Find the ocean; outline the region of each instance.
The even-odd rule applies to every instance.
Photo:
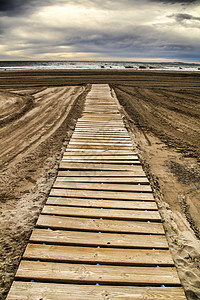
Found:
[[[150,63],[140,62],[104,61],[0,61],[0,70],[59,70],[65,70],[75,69],[79,70],[80,69],[84,70],[91,69],[93,70],[96,69],[133,70],[162,70],[187,71],[200,71],[200,64],[194,63],[184,63],[180,62],[168,63]]]

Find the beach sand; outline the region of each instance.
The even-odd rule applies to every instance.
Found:
[[[74,128],[77,119],[80,115],[84,104],[85,96],[89,90],[92,83],[108,83],[120,102],[124,121],[132,137],[136,139],[138,151],[148,177],[151,183],[162,217],[171,251],[182,283],[185,289],[188,299],[200,299],[200,293],[200,157],[200,73],[146,71],[82,70],[72,71],[0,71],[0,136],[1,142],[0,165],[1,170],[0,187],[1,237],[0,235],[2,261],[0,275],[2,276],[1,285],[2,300],[5,298],[32,230],[46,199],[57,172],[57,168],[63,152],[67,145]]]

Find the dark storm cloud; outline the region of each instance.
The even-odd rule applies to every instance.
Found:
[[[1,12],[6,15],[10,15],[24,11],[32,6],[35,1],[17,0],[1,0],[0,5],[0,12]]]
[[[189,4],[187,5],[198,3],[198,0],[149,0],[153,2],[158,2],[168,4]]]
[[[52,0],[0,0],[0,13],[3,15],[9,15],[7,16],[18,15],[23,14],[29,11],[31,11],[42,6],[46,6],[52,4],[53,2]],[[59,1],[54,1],[54,2],[58,2]]]
[[[200,17],[196,17],[189,14],[177,14],[172,16],[175,16],[178,21],[191,20],[195,20],[200,21]]]
[[[182,26],[184,27],[193,28],[200,28],[200,17],[197,17],[190,14],[184,14],[178,13],[180,14],[174,14],[168,17],[173,18],[175,18],[176,22]]]

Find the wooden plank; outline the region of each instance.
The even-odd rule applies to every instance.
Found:
[[[99,133],[106,134],[127,134],[126,130],[124,129],[120,129],[120,127],[115,128],[111,129],[113,128],[97,127],[92,128],[90,127],[85,128],[81,127],[81,128],[76,127],[75,129],[75,133],[79,133],[80,135],[80,132],[83,132],[87,134],[99,134],[97,133],[101,134]]]
[[[132,220],[147,221],[147,220],[154,221],[161,221],[161,219],[160,215],[158,211],[152,211],[134,210],[116,209],[96,208],[74,207],[59,206],[51,205],[45,205],[42,210],[42,214],[46,214],[64,216],[76,216],[80,217],[97,218],[101,218],[99,217],[110,219]]]
[[[111,155],[118,155],[119,157],[123,155],[130,155],[135,154],[137,153],[133,151],[121,150],[123,151],[119,150],[115,151],[116,150],[112,150],[96,149],[98,150],[92,149],[66,149],[64,153],[67,154],[71,155],[69,156],[78,155]]]
[[[54,183],[53,187],[56,188],[75,189],[95,190],[106,191],[112,191],[139,192],[152,192],[151,186],[150,185],[130,184],[120,184],[100,183],[91,183],[87,182],[87,183],[74,182],[58,181],[56,180]]]
[[[71,229],[75,230],[94,231],[108,232],[129,233],[136,233],[143,234],[141,233],[152,234],[164,234],[164,231],[162,223],[149,222],[127,221],[117,220],[95,219],[90,218],[68,217],[64,217],[45,215],[40,215],[36,225],[43,228],[62,229],[68,230]]]
[[[102,138],[100,139],[104,138],[117,139],[130,140],[130,137],[126,135],[118,134],[114,134],[98,133],[99,132],[93,133],[88,133],[90,132],[84,134],[85,139],[86,138]],[[83,134],[74,132],[73,137],[78,138],[83,137]]]
[[[121,124],[124,129],[124,124],[122,119],[121,119],[119,114],[118,116],[118,120],[110,119],[109,121],[101,119],[96,120],[92,118],[93,119],[90,119],[88,114],[86,114],[77,121],[77,124],[80,125],[97,124],[97,125],[100,124],[105,124],[107,125],[108,123],[113,125],[117,125]]]
[[[96,120],[92,118],[90,118],[90,114],[87,113],[85,114],[83,111],[83,117],[80,118],[77,122],[77,124],[105,124],[103,123],[107,124],[107,123],[116,125],[121,124],[122,124],[123,128],[124,126],[121,116],[118,110],[118,117],[117,121],[116,119],[110,119],[109,122],[107,120],[99,119]],[[101,109],[99,105],[97,109],[98,110],[100,110]],[[102,107],[102,111],[105,111],[104,107],[103,109]],[[109,112],[110,116],[111,115],[113,114]],[[116,115],[115,112],[113,115],[117,116]],[[91,114],[92,116],[93,114],[93,113]],[[104,114],[103,112],[102,116]]]
[[[106,121],[107,124],[96,124],[96,126],[95,127],[95,123],[81,124],[76,124],[75,131],[74,133],[76,133],[76,129],[81,128],[79,129],[83,129],[87,124],[88,131],[92,131],[90,132],[93,133],[93,131],[99,131],[97,130],[103,131],[104,134],[108,134],[107,130],[108,131],[114,131],[115,134],[120,134],[124,135],[128,137],[130,137],[130,136],[125,127],[121,124],[115,125],[113,123],[112,127],[111,127],[109,122]],[[108,127],[107,125],[108,123]]]
[[[169,250],[131,249],[104,248],[82,247],[72,246],[54,245],[32,244],[28,244],[25,251],[23,255],[23,259],[32,260],[30,259],[38,260],[64,262],[72,263],[76,262],[83,263],[95,263],[129,265],[136,265],[145,266],[149,265],[170,266],[174,266],[174,264]]]
[[[118,122],[115,124],[114,124],[109,121],[107,121],[103,123],[89,122],[84,124],[82,123],[83,124],[78,124],[77,122],[76,127],[77,128],[88,128],[90,131],[90,129],[94,129],[103,128],[105,131],[105,128],[111,130],[115,130],[117,131],[119,129],[124,129],[125,131],[125,127],[124,127],[122,122]]]
[[[83,137],[85,138],[80,138],[72,137],[70,141],[70,143],[83,142],[88,144],[93,143],[97,143],[98,141],[98,144],[102,143],[106,144],[104,143],[113,144],[131,144],[131,140],[127,139],[106,138],[105,137],[103,138],[99,138],[97,137],[93,138],[89,138]]]
[[[60,189],[52,188],[50,194],[52,196],[75,197],[84,198],[108,199],[125,200],[136,200],[151,201],[155,201],[152,193],[146,193],[148,192],[143,193],[137,192],[124,192],[104,191],[100,191],[94,190],[96,191],[82,189],[84,190],[64,189]]]
[[[127,141],[119,140],[112,140],[108,141],[108,139],[95,140],[97,139],[91,140],[83,139],[79,141],[76,140],[78,139],[72,138],[71,139],[68,145],[83,145],[81,144],[90,145],[111,145],[109,146],[115,145],[130,146],[132,145],[131,141],[125,140]]]
[[[59,282],[94,283],[98,282],[103,283],[121,284],[154,285],[168,284],[173,285],[179,285],[180,283],[175,267],[162,267],[158,268],[156,267],[112,266],[107,266],[101,265],[101,266],[81,264],[54,263],[50,262],[25,261],[21,261],[20,265],[16,274],[16,279],[29,279],[50,281]]]
[[[74,137],[80,137],[80,135],[84,136],[85,138],[89,137],[93,137],[93,138],[97,137],[101,138],[115,138],[127,140],[132,141],[128,136],[124,134],[124,132],[112,131],[108,131],[104,129],[100,128],[94,129],[92,131],[88,128],[89,129],[83,128],[82,129],[78,129],[74,131]]]
[[[126,170],[122,171],[118,170],[113,171],[105,170],[61,170],[58,172],[58,176],[71,177],[69,176],[75,177],[73,176],[85,177],[89,176],[96,177],[105,177],[105,176],[114,178],[122,177],[126,178],[135,177],[144,177],[145,175],[144,171],[140,170],[127,171]]]
[[[96,119],[88,120],[83,119],[85,120],[83,120],[81,119],[77,121],[77,125],[92,125],[90,124],[99,125],[105,125],[103,124],[107,125],[110,124],[114,126],[115,124],[116,126],[121,125],[122,127],[123,128],[124,128],[124,124],[122,120],[109,120],[109,123],[108,121],[100,120],[94,120]]]
[[[101,144],[103,145],[97,144],[99,145],[83,144],[69,144],[68,147],[68,149],[74,149],[72,148],[81,149],[101,149],[108,150],[106,149],[111,150],[131,150],[132,148],[132,146],[118,145],[108,145],[104,144],[106,145]]]
[[[119,111],[118,111],[115,109],[111,110],[113,111],[104,110],[106,109],[95,108],[97,109],[93,108],[94,109],[90,108],[85,108],[84,113],[89,113],[93,114],[91,113],[98,114],[103,114],[104,116],[108,114],[110,115],[112,113],[114,115],[119,115]]]
[[[109,114],[105,116],[106,115],[102,115],[98,116],[100,115],[96,113],[89,113],[83,114],[82,118],[80,119],[85,120],[93,120],[91,119],[99,120],[97,119],[102,120],[109,120],[107,121],[114,120],[119,120],[120,122],[121,118],[121,115],[116,115],[111,113],[113,112],[110,112]]]
[[[89,122],[86,124],[76,124],[76,129],[80,128],[81,129],[87,128],[91,131],[101,129],[105,131],[108,131],[123,132],[127,134],[127,131],[124,126],[121,122],[119,122],[116,124],[111,123],[109,120],[107,120],[103,123],[99,124],[91,122]]]
[[[138,209],[157,210],[157,207],[156,202],[140,201],[128,201],[122,200],[124,201],[109,200],[93,199],[75,198],[71,198],[53,197],[49,197],[47,201],[47,204],[52,205],[61,205],[70,206],[91,207],[95,207],[102,208],[100,207],[107,208],[113,208],[120,209],[118,208],[125,209]]]
[[[83,135],[85,136],[81,135],[73,134],[72,137],[72,139],[77,140],[81,140],[86,141],[84,140],[92,141],[90,140],[95,141],[102,141],[100,140],[107,141],[107,140],[114,141],[120,141],[124,142],[128,141],[132,142],[131,141],[130,137],[125,137],[111,136],[113,137],[109,136],[102,136],[104,137],[100,136],[96,135],[96,134],[92,136],[88,136],[90,137]]]
[[[103,120],[109,122],[111,121],[109,120],[116,120],[120,121],[121,120],[119,115],[117,114],[109,114],[109,113],[105,115],[94,113],[93,114],[87,113],[88,114],[84,114],[86,115],[82,117],[82,120],[89,120],[87,121],[94,120]]]
[[[96,163],[109,164],[113,164],[126,165],[124,164],[131,165],[141,165],[140,161],[138,160],[131,160],[133,161],[127,160],[129,161],[123,160],[112,160],[100,159],[96,159],[92,157],[91,159],[87,158],[87,159],[82,158],[84,159],[73,158],[75,159],[67,158],[67,160],[64,156],[62,159],[62,162],[67,162],[84,163]]]
[[[84,128],[75,128],[75,132],[78,133],[82,132],[89,133],[89,134],[92,133],[92,134],[96,133],[100,133],[105,134],[105,133],[110,134],[127,134],[127,131],[125,129],[121,128],[120,130],[120,128],[110,129],[101,127],[99,128],[88,128],[88,130]]]
[[[115,170],[123,171],[121,170],[128,171],[132,171],[137,170],[139,174],[140,174],[142,171],[144,175],[144,172],[141,166],[137,166],[133,164],[131,165],[124,164],[124,165],[111,164],[95,163],[83,163],[69,162],[65,162],[61,161],[59,168],[60,169],[77,169],[88,170],[86,169],[95,170],[104,170],[117,171]]]
[[[61,230],[39,229],[34,229],[30,238],[30,242],[49,243],[67,245],[80,245],[91,246],[98,247],[96,246],[111,247],[116,247],[137,248],[164,249],[168,249],[168,245],[166,239],[164,235],[155,235],[133,234],[128,234],[106,233],[85,232],[71,231]]]
[[[107,155],[125,155],[130,154],[128,155],[137,154],[136,149],[135,152],[132,150],[125,150],[121,149],[123,150],[118,149],[120,150],[104,149],[91,149],[93,150],[87,149],[78,149],[74,148],[70,149],[66,148],[65,151],[65,152],[74,153],[96,153],[100,154],[100,153],[105,155],[109,154]]]
[[[108,124],[107,125],[103,124],[101,125],[90,124],[86,125],[76,125],[75,131],[78,130],[83,130],[91,132],[96,131],[100,131],[98,130],[105,132],[110,132],[108,131],[114,132],[112,131],[117,132],[125,132],[125,128],[123,131],[123,128],[121,124],[120,124],[116,126]]]
[[[152,287],[120,286],[106,286],[84,285],[60,284],[51,283],[29,282],[19,282],[15,281],[8,295],[7,300],[36,300],[40,299],[57,300],[75,300],[80,299],[84,300],[105,299],[116,299],[149,300],[173,300],[171,299],[180,300],[186,300],[183,289],[180,287]]]
[[[118,107],[115,102],[111,103],[105,104],[105,101],[103,105],[101,102],[97,103],[95,103],[91,101],[92,102],[87,103],[86,101],[85,103],[85,107],[88,107],[86,108],[90,107],[93,108],[91,107],[96,108],[106,108],[107,110],[109,109],[113,110],[111,109],[115,108],[119,111]]]
[[[149,184],[149,182],[147,178],[145,177],[102,177],[87,176],[83,177],[76,176],[78,177],[69,177],[71,176],[65,177],[60,177],[58,176],[56,180],[58,181],[62,181],[71,182],[69,181],[76,182],[87,182],[112,183],[134,183],[139,184],[137,183],[144,184]]]
[[[72,156],[67,154],[67,152],[64,152],[63,159],[72,159],[70,160],[80,159],[87,160],[92,158],[96,160],[96,159],[116,161],[119,160],[131,161],[138,160],[138,156],[136,155],[119,155],[121,156],[115,155],[103,155],[99,154],[95,155],[91,153],[92,154],[87,154]]]
[[[103,128],[99,128],[93,129],[91,132],[90,128],[78,128],[74,130],[74,135],[73,137],[79,136],[80,138],[80,135],[85,136],[83,137],[87,138],[87,136],[95,138],[96,137],[102,138],[101,137],[105,138],[109,138],[116,139],[114,138],[122,139],[130,141],[132,141],[129,136],[125,135],[124,132],[120,132],[116,129],[115,131],[107,131],[107,129]]]
[[[73,139],[71,139],[69,143],[69,145],[80,145],[97,146],[113,146],[117,145],[115,146],[131,147],[132,143],[128,142],[125,142],[127,143],[117,141],[115,142],[109,142],[109,143],[106,141],[99,142],[101,141],[94,142],[96,141],[92,142],[81,141],[79,142],[73,141]]]

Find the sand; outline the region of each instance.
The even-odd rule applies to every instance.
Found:
[[[67,145],[74,128],[77,119],[81,113],[86,93],[90,88],[90,83],[108,83],[116,94],[119,101],[122,106],[121,110],[129,132],[136,141],[139,154],[154,191],[163,220],[170,248],[188,299],[200,299],[200,293],[200,195],[199,191],[200,165],[200,101],[199,97],[200,87],[200,74],[187,72],[117,71],[112,70],[93,71],[74,71],[0,72],[0,136],[1,142],[0,165],[1,170],[0,187],[1,234],[0,239],[2,247],[1,282],[1,300],[5,298],[30,235],[32,229],[44,204],[57,172],[57,168],[63,151]]]

